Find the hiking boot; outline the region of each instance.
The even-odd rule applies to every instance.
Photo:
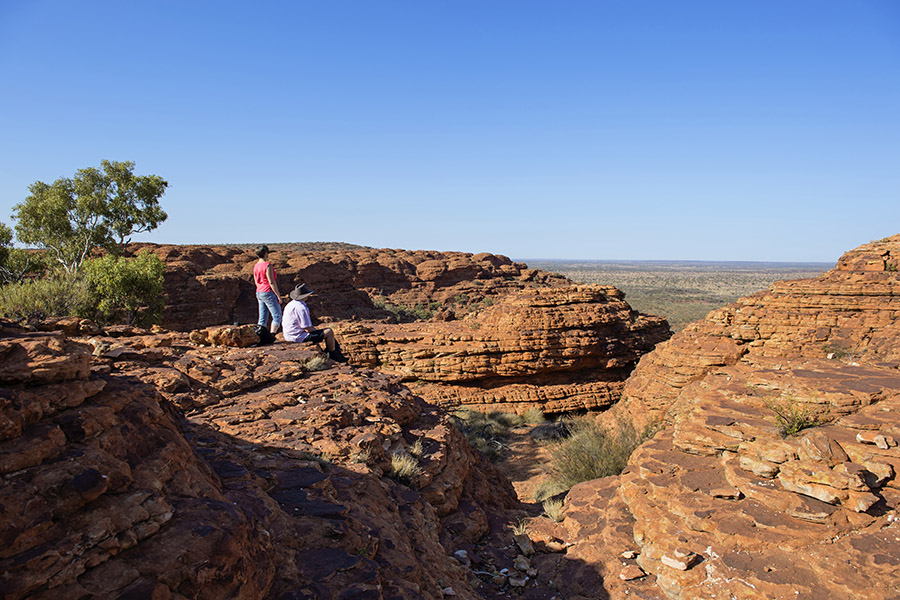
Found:
[[[336,362],[341,363],[348,363],[348,358],[339,350],[328,352],[329,358]]]

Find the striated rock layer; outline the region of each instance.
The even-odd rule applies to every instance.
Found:
[[[769,291],[740,300],[684,330],[643,358],[625,388],[625,400],[610,413],[646,423],[655,421],[662,431],[636,451],[622,476],[583,483],[572,489],[565,501],[566,516],[561,524],[541,520],[533,525],[533,537],[566,545],[565,557],[593,567],[611,598],[745,598],[880,599],[900,597],[900,477],[900,273],[900,235],[847,252],[833,271],[816,279],[776,283]],[[593,595],[574,578],[568,589],[570,597]]]
[[[514,505],[513,489],[483,457],[476,455],[447,419],[389,376],[323,361],[312,348],[286,344],[247,349],[199,348],[187,344],[187,336],[123,330],[118,337],[94,337],[89,344],[68,339],[61,333],[31,333],[0,326],[0,536],[0,596],[7,598],[443,598],[449,591],[461,598],[477,598],[466,569],[449,556],[460,547],[489,533],[498,513]],[[391,480],[392,454],[413,454],[420,470],[401,481]]]
[[[269,259],[277,274],[280,291],[285,295],[298,283],[305,282],[317,293],[306,301],[313,313],[323,320],[369,319],[390,320],[394,315],[382,306],[386,303],[433,312],[441,309],[464,312],[495,295],[534,286],[569,285],[564,276],[531,269],[504,256],[482,253],[360,249],[356,250],[306,251],[287,245],[273,245]],[[235,322],[256,323],[257,309],[252,271],[256,258],[251,249],[232,246],[184,246],[133,244],[130,250],[150,249],[166,263],[164,288],[167,298],[162,324],[168,329],[189,330]]]
[[[317,292],[307,301],[315,317],[333,327],[352,361],[397,375],[414,386],[417,394],[438,405],[521,412],[534,407],[548,413],[607,408],[620,398],[625,380],[640,357],[671,334],[664,319],[634,313],[616,288],[597,286],[576,286],[561,276],[532,269],[497,254],[363,249],[350,251],[306,252],[281,247],[270,254],[283,293],[302,280]],[[249,249],[230,247],[150,246],[167,263],[165,323],[174,329],[196,328],[235,322],[255,322],[257,306],[251,279],[254,257]],[[397,319],[417,321],[396,324]]]
[[[345,346],[357,360],[416,383],[416,392],[436,404],[521,412],[534,406],[547,413],[606,408],[618,400],[626,378],[639,357],[668,336],[668,327],[663,319],[634,313],[618,289],[598,286],[573,286],[529,289],[499,297],[495,303],[458,321],[401,325],[346,326],[337,328]]]

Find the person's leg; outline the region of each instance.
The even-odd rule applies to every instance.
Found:
[[[259,309],[258,325],[262,327],[267,327],[269,312],[266,303],[265,298],[265,294],[261,293],[255,293],[258,301]]]
[[[274,292],[266,292],[264,295],[264,300],[267,310],[272,316],[272,321],[270,329],[273,334],[277,333],[281,325],[282,319],[282,311],[278,297]]]
[[[326,347],[327,351],[332,352],[335,350],[335,339],[333,331],[329,327],[323,330]]]

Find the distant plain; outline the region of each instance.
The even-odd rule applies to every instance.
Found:
[[[704,318],[707,313],[752,293],[767,289],[774,281],[815,277],[834,267],[832,263],[670,261],[613,261],[530,259],[518,259],[534,268],[559,273],[576,282],[614,286],[625,292],[628,303],[635,309],[643,313],[663,316],[667,318],[673,331],[678,331],[688,323]]]

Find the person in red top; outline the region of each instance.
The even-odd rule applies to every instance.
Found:
[[[267,260],[269,249],[265,244],[255,250],[258,260],[254,267],[253,273],[256,286],[256,295],[259,305],[259,315],[258,324],[262,327],[266,327],[270,315],[272,319],[270,329],[272,334],[277,333],[282,323],[281,297],[277,284],[277,277],[271,265]]]

